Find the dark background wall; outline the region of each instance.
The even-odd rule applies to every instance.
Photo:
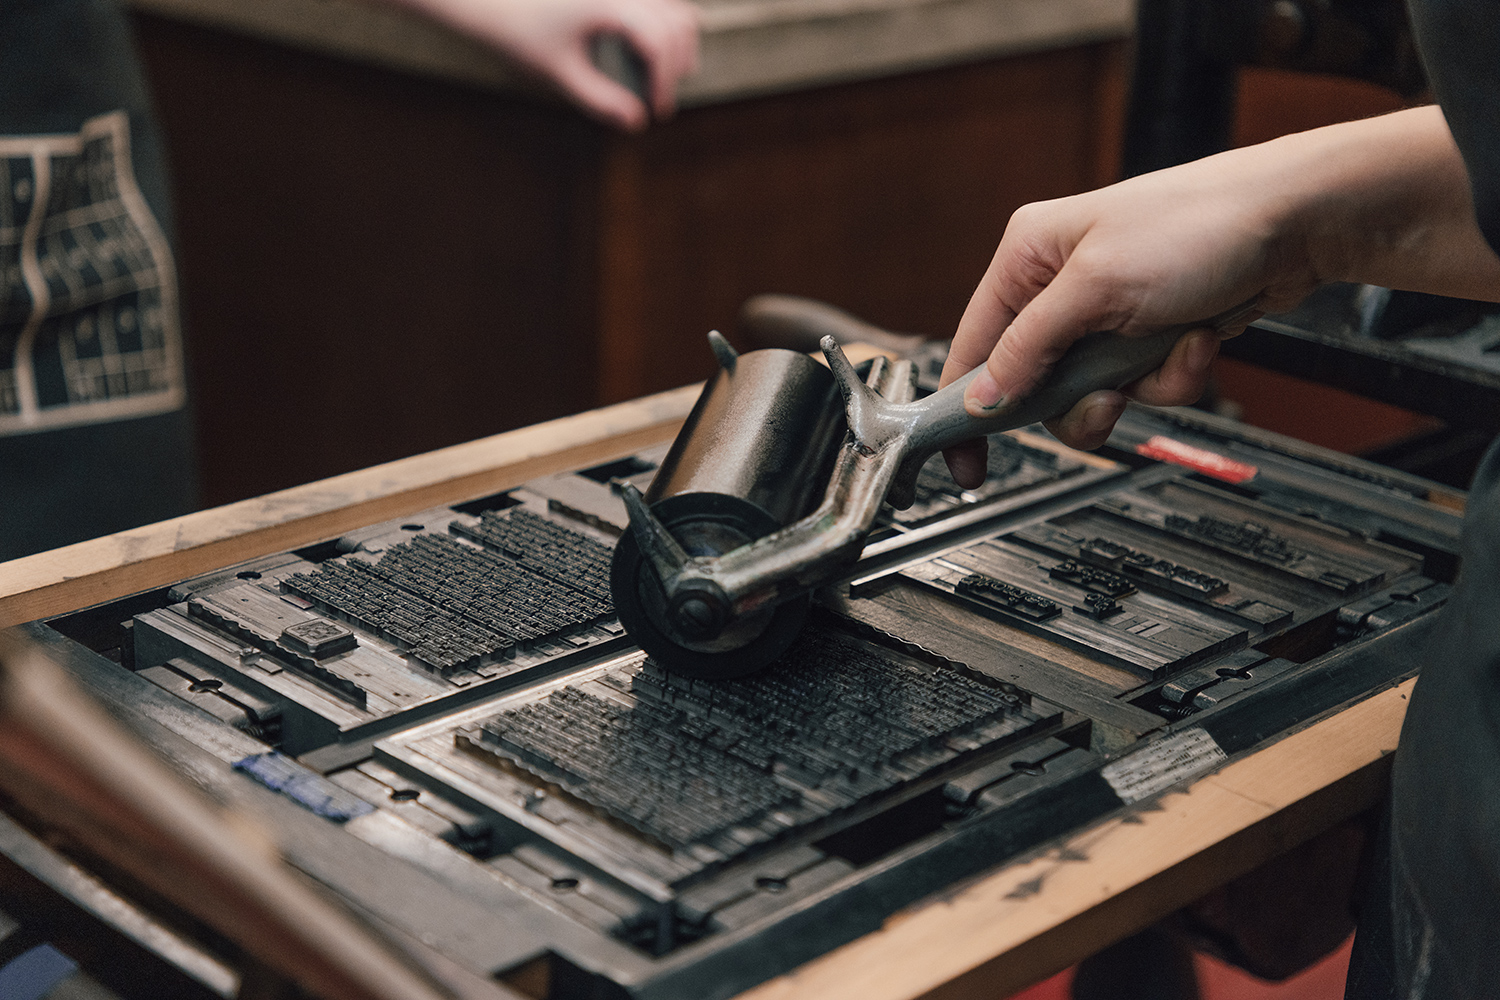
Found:
[[[759,291],[792,291],[826,298],[895,328],[942,334],[951,330],[1015,206],[1084,189],[1109,176],[1121,55],[1119,46],[1095,46],[691,110],[639,137],[615,136],[561,107],[411,77],[142,15],[136,27],[169,142],[179,205],[180,254],[208,503],[219,503],[689,382],[712,369],[702,336],[715,326],[729,333],[740,302]]]
[[[895,330],[949,335],[1015,207],[1105,184],[1116,175],[1127,59],[1123,43],[1100,44],[689,110],[640,137],[615,136],[562,106],[427,80],[142,14],[135,24],[167,137],[178,200],[179,248],[207,504],[222,503],[696,380],[712,370],[703,335],[713,327],[731,335],[739,303],[760,291],[796,292],[829,300]],[[1241,83],[1240,142],[1395,107],[1396,96],[1368,85],[1248,70]],[[1326,419],[1299,419],[1309,397],[1291,381],[1225,366],[1222,383],[1252,420],[1312,439],[1331,430]],[[1341,404],[1349,433],[1331,442],[1358,449],[1369,438],[1405,434],[1410,417]]]

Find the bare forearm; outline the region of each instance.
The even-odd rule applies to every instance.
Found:
[[[1129,335],[1214,316],[1248,301],[1264,313],[1289,310],[1321,283],[1343,280],[1500,302],[1500,261],[1478,228],[1464,164],[1438,107],[1427,107],[1293,135],[1134,178],[1087,194],[1026,206],[1016,212],[957,330],[942,379],[949,382],[982,363],[986,369],[968,387],[965,404],[976,416],[997,412],[1027,396],[1071,343],[1092,330],[1115,329]],[[1134,397],[1160,406],[1190,402],[1201,393],[1219,337],[1239,330],[1198,331],[1184,338],[1161,369],[1130,387]],[[1068,443],[1092,447],[1103,441],[1125,403],[1118,392],[1089,397],[1052,428]],[[962,483],[981,476],[976,454],[949,456]]]
[[[1500,260],[1484,239],[1476,221],[1464,163],[1436,105],[1287,137],[1260,147],[1265,155],[1288,158],[1280,174],[1290,182],[1290,223],[1320,281],[1343,280],[1500,302]]]

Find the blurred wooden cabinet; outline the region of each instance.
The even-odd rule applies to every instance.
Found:
[[[566,108],[529,98],[413,76],[149,15],[137,15],[138,37],[168,137],[207,502],[232,500],[702,378],[712,370],[703,334],[716,326],[730,335],[738,305],[757,291],[787,291],[825,298],[896,330],[951,333],[1013,210],[1024,202],[1076,192],[1111,178],[1118,138],[1122,59],[1119,43],[1103,43],[694,108],[638,137],[612,134]]]

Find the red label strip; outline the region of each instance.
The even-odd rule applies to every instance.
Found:
[[[1223,481],[1236,484],[1245,482],[1257,476],[1258,468],[1205,449],[1193,446],[1168,437],[1157,435],[1137,447],[1136,451],[1140,455],[1190,468]]]

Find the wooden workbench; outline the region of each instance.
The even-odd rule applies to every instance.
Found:
[[[925,996],[1005,996],[1093,953],[1373,804],[1383,792],[1410,690],[1410,681],[1328,715],[1176,792],[1169,792],[889,918],[883,928],[742,995],[762,1000],[790,998],[879,1000]],[[670,439],[696,398],[697,386],[689,386],[13,561],[0,565],[0,627],[43,618],[158,586],[231,563],[323,540],[364,525],[510,488],[537,476],[606,461]]]

